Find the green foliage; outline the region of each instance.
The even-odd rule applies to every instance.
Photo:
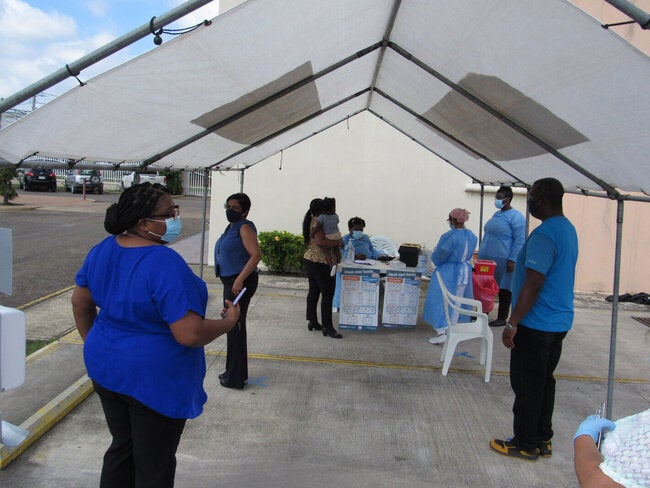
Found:
[[[18,176],[16,169],[12,168],[2,168],[0,171],[0,196],[2,196],[4,204],[8,204],[10,200],[14,199],[18,196],[15,190],[12,185],[12,180]]]
[[[164,170],[159,173],[167,177],[167,187],[172,195],[180,195],[183,193],[182,180],[182,173],[178,171]]]
[[[266,264],[271,272],[286,274],[291,274],[302,273],[303,267],[302,261],[304,253],[306,249],[302,235],[298,235],[283,231],[271,231],[269,232],[260,232],[258,235],[262,257],[262,261]]]

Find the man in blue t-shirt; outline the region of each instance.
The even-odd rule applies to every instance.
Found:
[[[553,373],[560,359],[563,340],[573,323],[574,309],[573,305],[575,272],[578,250],[578,242],[575,228],[563,213],[562,200],[564,192],[562,184],[554,178],[544,178],[534,182],[528,194],[528,207],[531,215],[543,222],[530,235],[519,254],[513,278],[513,309],[502,335],[502,343],[511,350],[510,367],[511,386],[515,394],[513,427],[514,435],[511,440],[491,439],[490,448],[503,455],[534,461],[539,457],[548,457],[552,455],[551,439],[553,435],[552,416],[554,407],[555,383]]]

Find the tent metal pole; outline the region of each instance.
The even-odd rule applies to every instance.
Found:
[[[454,82],[432,67],[428,65],[397,44],[389,42],[389,47],[399,54],[461,95],[519,133],[523,136],[543,149],[548,153],[561,161],[598,185],[609,194],[611,198],[617,198],[619,195],[618,190],[609,184],[561,153],[549,144],[503,113],[472,94],[465,88]]]
[[[644,29],[650,29],[650,15],[635,5],[626,0],[604,0],[608,3],[614,7],[627,15],[636,22]]]
[[[622,237],[624,206],[624,201],[620,199],[617,202],[617,207],[615,257],[613,288],[612,315],[611,321],[609,362],[607,392],[606,415],[607,419],[612,419],[613,391],[615,376],[615,365],[616,343],[617,330],[620,277],[621,257]]]
[[[425,124],[437,132],[443,135],[452,141],[460,145],[469,151],[510,176],[516,181],[525,184],[524,182],[511,173],[494,161],[457,138],[429,120],[416,112],[381,90],[376,88],[374,91],[381,95],[383,97]],[[455,167],[457,167],[446,159],[444,159]],[[409,135],[406,136],[412,139],[414,138]]]
[[[182,141],[155,155],[148,158],[142,162],[141,166],[145,167],[150,165],[186,146],[209,135],[249,114],[254,112],[310,83],[312,83],[324,76],[368,54],[381,47],[381,42],[372,45],[343,59],[315,74],[307,77],[300,81],[284,89],[277,92],[229,117]],[[332,106],[338,106],[350,99],[369,91],[368,87],[354,95],[336,103]],[[225,158],[210,167],[216,167],[224,161],[239,153],[239,151]],[[325,110],[320,110],[311,115],[317,115]],[[302,120],[304,121],[309,120],[310,116]],[[298,124],[292,124],[292,128]]]
[[[200,250],[199,267],[200,265],[199,276],[202,280],[203,277],[204,262],[205,244],[205,233],[207,225],[207,199],[208,191],[209,173],[209,169],[205,168],[203,176],[203,206],[202,225],[202,229]]]
[[[383,38],[382,44],[371,82],[371,89],[368,97],[368,101],[365,108],[368,109],[372,103],[372,99],[377,80],[383,61],[386,49],[386,45],[391,36],[397,14],[400,8],[402,0],[395,0],[391,12]]]
[[[244,193],[244,179],[245,173],[244,175],[245,169],[241,169],[240,172],[240,193]]]
[[[480,201],[479,224],[479,235],[478,237],[479,247],[482,240],[483,219],[484,209],[484,200],[485,190],[484,185],[481,181],[480,186]]]
[[[0,114],[68,78],[74,76],[78,76],[82,70],[111,55],[129,45],[152,34],[152,30],[158,29],[213,1],[214,0],[189,0],[166,13],[155,18],[151,26],[149,22],[141,26],[83,57],[71,63],[22,90],[0,101]]]
[[[528,199],[526,196],[526,204],[525,225],[525,235],[529,237],[530,229],[530,211],[528,203]],[[527,193],[530,189],[530,187],[527,187]]]
[[[366,88],[345,98],[327,107],[305,117],[283,128],[256,141],[213,164],[211,168],[219,169],[219,165],[247,151],[255,148],[280,135],[298,126],[311,120],[319,115],[346,103],[362,95],[370,89]],[[305,138],[310,137],[314,134],[311,134]]]

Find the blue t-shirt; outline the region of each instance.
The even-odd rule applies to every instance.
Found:
[[[176,341],[169,326],[186,315],[189,310],[205,317],[208,296],[206,284],[194,274],[178,253],[164,246],[155,245],[143,247],[127,248],[119,245],[115,236],[110,236],[91,249],[76,277],[76,284],[81,287],[87,287],[100,310],[84,343],[84,358],[89,377],[109,390],[130,396],[163,415],[173,418],[193,418],[199,416],[208,397],[203,388],[206,366],[203,347],[186,347]]]
[[[215,271],[218,266],[219,271],[218,276],[227,277],[238,275],[251,257],[245,247],[241,238],[240,232],[242,225],[249,225],[257,235],[256,226],[250,221],[245,219],[241,219],[227,226],[224,232],[215,244],[214,256],[215,260]]]
[[[533,329],[551,332],[566,332],[572,327],[574,312],[574,293],[575,271],[578,253],[578,241],[575,228],[565,216],[557,216],[545,220],[530,234],[517,259],[513,280],[513,307],[515,306],[525,279],[526,267],[545,275],[545,281],[533,306],[521,320],[521,324]]]

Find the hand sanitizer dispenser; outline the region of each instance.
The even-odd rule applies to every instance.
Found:
[[[26,339],[26,323],[25,314],[21,311],[16,309],[0,306],[0,391],[3,391],[15,388],[23,384],[25,377]]]

